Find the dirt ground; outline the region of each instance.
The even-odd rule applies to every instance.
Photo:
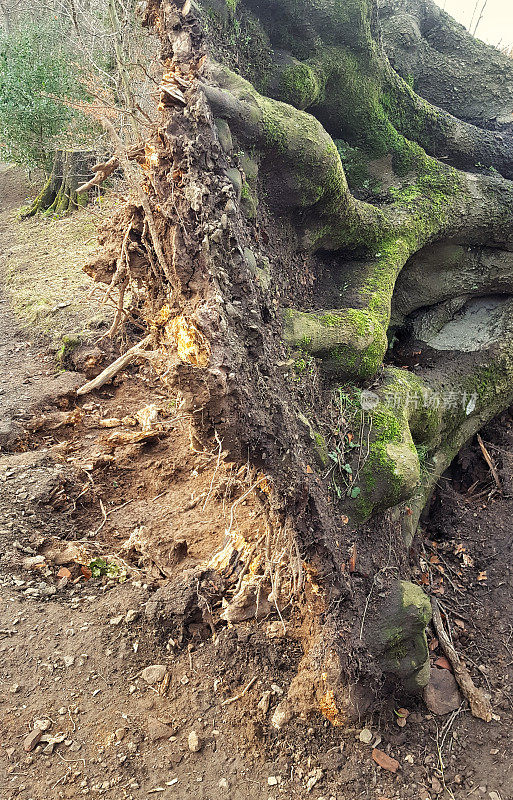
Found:
[[[2,171],[2,250],[0,324],[0,800],[94,797],[226,800],[328,799],[477,798],[513,800],[513,742],[511,680],[513,673],[513,601],[511,561],[513,542],[513,420],[507,413],[481,434],[498,470],[499,490],[476,442],[466,449],[438,489],[424,535],[411,554],[419,582],[443,604],[454,640],[478,684],[490,692],[495,717],[489,725],[472,718],[464,701],[455,712],[440,716],[429,712],[422,700],[386,695],[376,714],[352,727],[334,728],[319,713],[275,731],[270,719],[295,673],[302,654],[303,619],[296,606],[230,627],[218,617],[222,607],[214,586],[197,583],[197,568],[223,547],[227,531],[236,531],[251,545],[266,532],[253,471],[226,463],[216,445],[205,451],[192,436],[178,397],[169,397],[147,366],[133,367],[100,390],[77,399],[75,389],[87,380],[80,373],[62,371],[36,329],[23,327],[26,319],[11,301],[13,251],[18,254],[19,282],[30,257],[30,235],[42,249],[58,247],[70,265],[70,285],[88,285],[74,273],[84,253],[68,252],[70,221],[17,223],[14,213],[28,190],[18,172]],[[184,582],[184,608],[172,608],[165,593],[171,579]],[[188,616],[186,602],[191,593],[206,603],[208,623]],[[396,774],[377,766],[372,757],[373,744],[399,761]],[[151,406],[154,423],[147,436],[138,413]],[[79,326],[86,327],[99,311],[95,305],[84,307]],[[399,704],[411,711],[403,728],[396,724]],[[431,631],[432,662],[443,655]],[[29,742],[37,720],[44,739]],[[52,263],[47,264],[46,279],[53,285]],[[142,670],[158,665],[152,677]],[[62,261],[53,268],[62,275]]]

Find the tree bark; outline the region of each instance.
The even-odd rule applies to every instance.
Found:
[[[331,719],[344,719],[357,702],[349,686],[358,677],[377,678],[380,666],[417,690],[425,683],[427,651],[423,631],[429,617],[421,592],[406,582],[388,588],[388,615],[371,599],[375,582],[389,569],[405,575],[406,553],[434,484],[466,441],[513,400],[512,252],[513,138],[488,129],[492,111],[483,94],[481,118],[474,108],[467,116],[434,106],[393,69],[384,49],[376,0],[241,0],[238,4],[209,0],[202,9],[148,0],[144,20],[162,39],[162,74],[159,127],[150,135],[139,163],[145,203],[132,201],[117,212],[104,236],[102,253],[87,269],[97,280],[112,281],[122,248],[129,272],[146,286],[154,348],[168,354],[167,382],[179,388],[202,436],[220,441],[232,460],[249,461],[265,474],[270,488],[264,497],[272,538],[286,533],[322,600],[316,623],[318,649],[311,645],[303,666],[315,685],[312,703]],[[445,15],[441,18],[448,31],[456,30],[461,50],[484,58],[489,48],[466,37]],[[407,1],[393,5],[411,16],[433,5]],[[355,576],[355,544],[367,566]],[[400,626],[399,646],[385,633]],[[376,532],[388,530],[389,548]],[[511,65],[498,58],[506,75]]]
[[[52,169],[40,193],[29,207],[23,211],[22,216],[29,217],[39,214],[44,214],[48,216],[61,216],[77,208],[85,206],[88,201],[88,193],[76,191],[91,175],[91,168],[96,154],[89,151],[60,150],[56,152]]]

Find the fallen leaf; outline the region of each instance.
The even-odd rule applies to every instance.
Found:
[[[400,765],[397,760],[387,755],[384,751],[374,748],[372,752],[372,758],[375,762],[379,766],[386,770],[391,772],[396,773]]]
[[[431,555],[429,559],[429,562],[432,564],[439,564],[439,557],[435,555]]]
[[[342,523],[345,525],[346,525],[349,523],[349,519],[346,515],[342,515],[341,518]]]
[[[89,580],[92,576],[92,572],[89,568],[85,566],[81,566],[81,570],[83,577],[84,575],[85,580]]]
[[[401,707],[396,710],[395,713],[398,717],[406,718],[409,716],[410,712],[409,710]]]
[[[308,474],[312,474],[313,472],[313,471],[310,465],[307,465],[306,468],[306,473]]]
[[[440,643],[438,640],[439,639],[431,639],[430,643],[429,644],[429,649],[431,653],[437,648]]]
[[[443,656],[441,656],[434,662],[436,667],[438,667],[442,669],[451,670],[451,665],[447,658]]]
[[[483,571],[479,572],[477,577],[477,581],[486,581],[487,579],[487,573],[486,571]]]
[[[422,573],[421,578],[421,583],[424,585],[429,585],[429,577],[428,573]]]
[[[61,578],[65,577],[66,578],[70,578],[72,573],[69,569],[65,567],[61,567],[57,573],[57,577]]]
[[[455,619],[454,621],[457,626],[461,629],[465,629],[465,625],[463,621],[459,619]]]

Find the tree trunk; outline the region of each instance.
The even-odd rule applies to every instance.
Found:
[[[419,587],[389,576],[409,577],[407,551],[434,484],[466,441],[513,400],[513,255],[513,138],[492,130],[489,98],[459,117],[431,104],[392,68],[384,49],[377,0],[207,0],[203,9],[148,0],[144,19],[162,38],[162,75],[159,122],[141,158],[143,193],[117,213],[104,237],[104,250],[88,269],[97,279],[114,284],[131,276],[145,283],[154,349],[169,354],[165,380],[180,391],[201,436],[218,440],[232,460],[250,461],[265,479],[269,535],[266,553],[287,543],[288,562],[279,561],[280,587],[293,585],[316,632],[305,645],[301,687],[310,686],[309,704],[339,722],[359,709],[355,681],[379,679],[382,669],[417,691],[426,683],[428,659],[424,629],[429,619],[429,603]],[[459,32],[458,57],[488,54],[489,49]],[[420,7],[435,11],[429,0],[395,2],[412,19]],[[298,686],[293,686],[279,718],[286,721],[297,700]],[[498,54],[494,58],[508,76],[512,63]],[[306,582],[284,580],[299,573],[306,570]]]
[[[77,208],[85,206],[89,200],[87,192],[77,193],[77,188],[87,180],[93,174],[91,169],[96,155],[90,151],[58,150],[55,155],[52,170],[39,194],[30,206],[21,215],[25,217],[29,217],[39,213],[49,216],[61,216]]]

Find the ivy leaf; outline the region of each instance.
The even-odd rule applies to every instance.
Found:
[[[350,496],[354,499],[358,497],[361,493],[361,491],[359,487],[353,487],[350,492]]]

